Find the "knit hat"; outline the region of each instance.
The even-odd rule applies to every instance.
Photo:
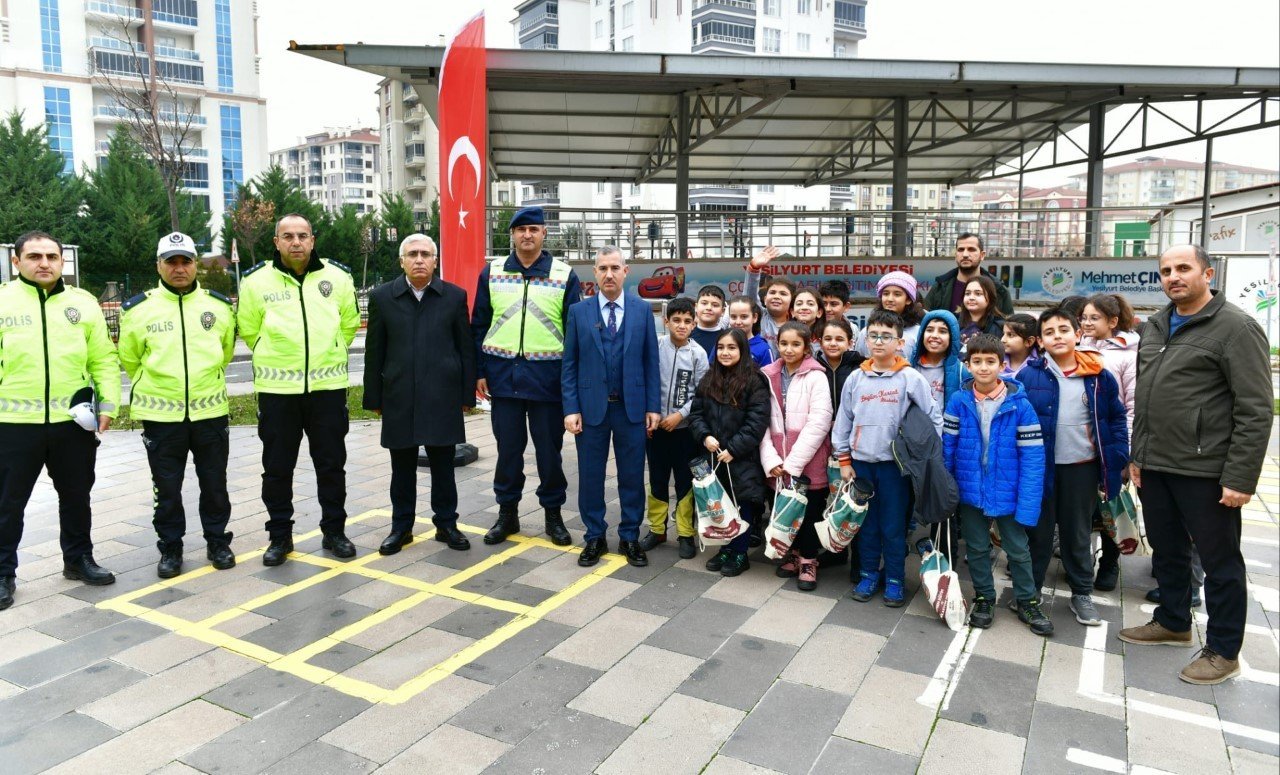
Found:
[[[876,289],[876,294],[878,298],[885,288],[889,286],[895,286],[901,288],[913,302],[917,297],[917,280],[911,275],[902,271],[893,271],[884,275],[877,284]]]

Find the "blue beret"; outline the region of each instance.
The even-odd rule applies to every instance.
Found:
[[[532,206],[519,209],[513,216],[510,223],[509,229],[513,229],[520,226],[529,225],[545,225],[545,221],[543,208],[539,206]]]

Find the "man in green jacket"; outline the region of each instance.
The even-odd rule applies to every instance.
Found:
[[[143,440],[153,480],[155,526],[160,557],[156,573],[162,578],[173,578],[181,572],[186,524],[181,492],[188,453],[192,453],[200,489],[199,511],[210,562],[219,571],[235,566],[235,557],[229,546],[232,535],[226,529],[231,512],[226,480],[229,451],[228,405],[225,370],[233,355],[236,325],[229,298],[201,287],[196,280],[196,246],[190,237],[177,231],[160,239],[157,250],[158,286],[126,301],[122,307],[119,347],[120,360],[131,381],[131,416],[144,422]]]
[[[293,476],[303,434],[307,437],[317,481],[317,496],[321,509],[322,548],[341,558],[355,557],[355,548],[345,535],[345,437],[348,431],[347,388],[347,352],[361,323],[350,270],[334,261],[318,257],[311,225],[302,215],[290,214],[278,220],[274,240],[278,255],[272,262],[259,264],[248,271],[241,282],[237,320],[241,335],[253,352],[253,371],[259,411],[259,436],[263,443],[263,500],[268,512],[266,527],[271,542],[263,556],[264,566],[281,565],[293,549]]]
[[[965,232],[956,239],[956,260],[957,268],[935,278],[922,304],[928,310],[944,309],[958,315],[961,311],[965,285],[981,273],[993,281],[997,290],[996,305],[1002,316],[1013,315],[1013,304],[1007,287],[993,274],[982,269],[981,265],[985,257],[985,250],[981,236]]]
[[[1272,387],[1266,336],[1257,322],[1210,287],[1214,272],[1208,255],[1199,245],[1170,248],[1160,259],[1161,283],[1172,303],[1148,320],[1139,346],[1130,475],[1141,497],[1160,601],[1149,624],[1120,631],[1119,639],[1136,644],[1192,645],[1192,551],[1198,551],[1205,574],[1204,594],[1209,616],[1205,644],[1198,657],[1179,673],[1183,681],[1196,684],[1217,684],[1237,675],[1247,612],[1246,572],[1240,544],[1243,507],[1255,492],[1270,435],[1272,420]]]
[[[92,585],[113,584],[114,575],[97,565],[92,555],[90,491],[93,485],[98,433],[107,432],[120,400],[120,372],[115,350],[97,300],[90,293],[64,284],[62,244],[45,232],[31,231],[16,238],[12,261],[17,279],[0,286],[0,611],[13,605],[18,550],[23,528],[25,508],[42,469],[47,469],[59,498],[60,538],[65,577]],[[95,419],[93,409],[95,389],[99,416]]]

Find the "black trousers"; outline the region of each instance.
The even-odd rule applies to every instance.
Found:
[[[1095,460],[1083,463],[1055,465],[1053,495],[1043,499],[1040,519],[1035,527],[1027,529],[1028,540],[1031,553],[1033,579],[1037,595],[1043,587],[1045,578],[1053,556],[1053,534],[1056,525],[1059,534],[1062,563],[1073,594],[1091,595],[1093,591],[1094,561],[1092,550],[1092,517],[1098,500],[1099,466]]]
[[[182,492],[188,453],[193,456],[199,488],[199,513],[205,541],[230,541],[231,535],[225,531],[232,511],[227,490],[227,470],[229,451],[228,417],[224,416],[197,421],[163,422],[144,420],[142,437],[152,475],[154,498],[153,524],[156,530],[161,551],[182,549],[186,523]]]
[[[64,561],[71,562],[92,553],[90,493],[95,479],[96,450],[99,443],[95,434],[84,430],[71,421],[48,424],[0,423],[0,577],[15,577],[18,563],[17,552],[23,530],[25,509],[41,471],[47,468],[59,501],[60,540]]]
[[[689,493],[692,487],[692,473],[689,463],[698,450],[689,427],[668,431],[657,429],[647,441],[646,450],[649,469],[650,494],[657,500],[668,501],[670,492],[669,487],[672,477],[675,484],[675,500],[679,500]]]
[[[519,504],[525,483],[524,456],[530,434],[533,441],[539,481],[536,492],[540,504],[544,507],[561,507],[566,501],[567,482],[563,469],[561,453],[564,435],[564,414],[561,402],[538,401],[494,396],[491,401],[491,422],[498,449],[498,458],[494,476],[494,488],[497,504]]]
[[[803,559],[810,560],[817,559],[822,550],[815,527],[818,522],[822,521],[828,495],[828,486],[817,487],[806,490],[807,503],[803,521],[794,541],[793,548]]]
[[[263,475],[262,498],[268,513],[266,529],[271,540],[289,538],[293,524],[293,476],[303,435],[307,437],[317,481],[317,496],[321,509],[320,529],[326,534],[342,533],[345,527],[345,464],[346,460],[345,437],[349,428],[345,388],[292,395],[258,393],[259,436],[263,443]]]
[[[1209,619],[1206,631],[1206,646],[1228,659],[1237,659],[1245,631],[1247,608],[1246,570],[1241,550],[1241,510],[1220,505],[1221,486],[1217,480],[1144,470],[1139,492],[1148,539],[1152,550],[1152,565],[1162,600],[1154,613],[1154,619],[1167,629],[1177,632],[1189,631],[1192,623],[1191,602],[1193,579],[1193,553],[1198,551],[1204,571],[1204,598]]]
[[[458,499],[454,468],[455,445],[424,447],[428,457],[431,477],[430,503],[433,514],[432,521],[437,528],[456,525],[458,517],[457,508]],[[418,448],[390,449],[392,469],[390,488],[390,496],[392,504],[392,531],[412,530],[416,514],[416,500],[418,457]]]

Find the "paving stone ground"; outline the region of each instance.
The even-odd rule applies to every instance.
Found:
[[[652,551],[646,570],[613,563],[589,574],[568,554],[542,542],[485,547],[474,532],[471,552],[451,552],[420,524],[418,539],[393,558],[375,556],[388,525],[389,460],[371,423],[353,425],[348,441],[348,505],[359,556],[347,565],[325,557],[315,537],[297,541],[302,558],[265,569],[258,438],[253,428],[235,428],[229,477],[239,566],[226,572],[208,572],[198,531],[194,474],[189,470],[185,493],[189,522],[185,576],[132,600],[138,610],[111,601],[157,584],[146,458],[137,433],[111,432],[102,441],[94,493],[96,558],[120,579],[112,587],[92,588],[62,580],[55,493],[46,478],[38,485],[28,511],[16,606],[0,614],[0,770],[9,775],[47,771],[62,773],[665,773],[1270,773],[1280,772],[1280,590],[1276,432],[1258,496],[1246,510],[1244,538],[1250,593],[1243,676],[1219,687],[1190,687],[1175,676],[1195,649],[1126,647],[1114,632],[1148,620],[1149,559],[1124,557],[1121,589],[1097,597],[1106,625],[1086,630],[1070,616],[1060,566],[1051,568],[1045,600],[1058,632],[1049,640],[1034,637],[1003,607],[990,630],[952,633],[928,609],[909,558],[909,605],[901,610],[850,600],[846,567],[823,568],[816,593],[801,593],[758,555],[746,575],[728,580],[704,570],[704,557],[679,562],[673,545]],[[458,471],[462,523],[483,531],[495,516],[491,487],[495,451],[487,417],[473,416],[466,424],[481,460]],[[314,479],[304,450],[296,482],[298,536],[315,530],[318,516]],[[531,447],[523,513],[528,536],[542,536]],[[571,484],[565,516],[579,546],[574,446],[566,438],[565,465]],[[421,472],[419,506],[426,519],[430,476]],[[616,490],[609,481],[611,520],[616,522]],[[1001,560],[996,581],[1008,596]],[[182,625],[206,620],[199,633]]]

